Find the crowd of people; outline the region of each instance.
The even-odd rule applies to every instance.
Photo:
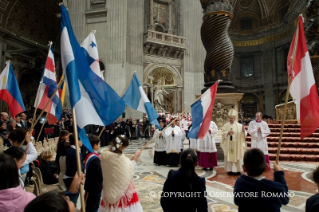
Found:
[[[138,211],[143,211],[134,183],[134,171],[141,151],[137,151],[131,161],[122,152],[128,147],[134,131],[134,123],[130,117],[125,121],[119,118],[110,127],[91,126],[87,127],[89,141],[94,152],[88,152],[82,145],[81,140],[76,138],[72,132],[73,126],[72,115],[71,111],[63,110],[63,120],[57,124],[59,128],[59,137],[55,153],[48,151],[43,151],[39,156],[31,141],[33,134],[27,130],[32,126],[25,114],[19,114],[15,119],[16,123],[10,132],[9,128],[11,122],[7,113],[1,113],[0,140],[6,147],[0,155],[0,205],[1,211],[49,211],[75,211],[79,196],[79,186],[83,183],[85,192],[86,211]],[[206,135],[201,139],[194,139],[189,132],[192,130],[191,118],[185,116],[181,118],[159,119],[161,129],[155,129],[154,164],[180,168],[176,170],[170,170],[163,187],[160,203],[164,211],[208,211],[205,179],[198,176],[195,171],[195,167],[200,166],[205,170],[214,168],[217,164],[217,151],[215,141],[215,136],[218,131],[216,124],[212,120]],[[252,148],[247,151],[242,140],[246,134],[246,128],[235,120],[236,111],[229,111],[229,122],[222,127],[222,141],[221,146],[224,152],[225,160],[225,170],[231,175],[241,175],[237,180],[234,187],[234,201],[240,211],[249,211],[258,207],[258,211],[280,211],[281,206],[289,203],[288,188],[284,176],[284,172],[279,164],[274,164],[274,180],[268,180],[264,177],[264,173],[270,170],[267,142],[266,138],[270,131],[266,122],[262,121],[261,113],[256,113],[256,119],[249,123],[248,132],[252,137]],[[31,162],[41,170],[44,185],[58,184],[63,192],[53,191],[36,196],[26,191],[25,187],[28,183],[27,176],[32,170]],[[319,211],[318,194],[306,200],[306,212]],[[319,167],[312,172],[314,182],[319,186]],[[152,127],[145,117],[137,132],[145,126],[149,127],[151,137]],[[78,176],[76,154],[80,154],[80,163],[82,174]],[[185,138],[189,138],[189,148],[184,149],[183,143]],[[108,138],[102,142],[102,133],[108,133]],[[76,141],[81,151],[76,153]],[[108,147],[100,151],[103,142]],[[263,193],[272,193],[274,196],[264,196]],[[172,124],[163,132],[168,123]],[[241,173],[246,171],[247,175]]]

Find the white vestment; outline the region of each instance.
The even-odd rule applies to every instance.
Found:
[[[179,154],[181,150],[181,140],[183,135],[182,131],[178,126],[174,126],[174,127],[171,126],[168,128],[162,133],[166,141],[166,152],[167,154],[172,153],[177,153]],[[174,136],[172,136],[172,131],[174,131]]]
[[[190,148],[196,151],[199,151],[199,142],[200,140],[199,139],[189,138],[190,142]]]
[[[229,122],[223,126],[222,131],[222,137],[221,148],[223,149],[225,162],[225,170],[228,172],[242,172],[243,157],[246,150],[246,145],[245,141],[246,131],[242,131],[242,125],[236,122],[232,124]],[[229,130],[234,132],[233,136],[228,135]]]
[[[215,133],[216,135],[218,131],[217,124],[216,126],[215,122],[211,121],[210,126],[208,131],[205,135],[203,139],[198,139],[199,141],[199,151],[202,152],[212,153],[213,152],[217,152],[215,141]],[[210,129],[211,133],[209,131]]]
[[[261,150],[266,155],[268,155],[268,150],[267,137],[270,133],[270,130],[267,123],[263,121],[259,122],[257,122],[254,120],[249,123],[248,132],[251,136],[251,148],[257,148]],[[257,130],[259,126],[261,128],[261,132],[258,132]]]
[[[155,140],[155,151],[160,152],[166,151],[166,141],[164,137],[158,136]],[[160,133],[161,133],[161,131],[157,129],[156,129],[153,136],[155,136]]]

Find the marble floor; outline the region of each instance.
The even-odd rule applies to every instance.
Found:
[[[162,189],[164,183],[169,170],[179,168],[173,168],[162,166],[155,166],[153,163],[154,144],[150,144],[142,153],[136,169],[134,177],[136,186],[141,203],[145,212],[162,211],[160,204],[159,194]],[[303,163],[283,162],[281,164],[285,172],[285,176],[289,190],[289,191],[294,193],[294,197],[291,197],[288,205],[281,208],[283,212],[289,211],[294,212],[304,211],[306,199],[314,194],[318,192],[316,185],[309,179],[310,174],[317,164],[312,163]],[[229,176],[223,169],[224,161],[218,161],[218,167],[215,167],[213,171],[204,171],[199,167],[195,168],[198,175],[206,178],[206,188],[209,194],[207,198],[210,212],[237,212],[237,207],[234,203],[232,197],[218,197],[216,192],[233,192],[233,187],[238,176]],[[124,153],[130,158],[135,151],[143,146],[148,141],[142,140],[138,141],[132,141],[129,147]],[[266,179],[273,179],[273,170],[265,174]],[[184,141],[184,148],[188,148],[188,141]]]

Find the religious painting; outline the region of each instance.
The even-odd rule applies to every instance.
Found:
[[[154,23],[156,24],[160,24],[167,28],[168,20],[167,21],[168,13],[168,9],[167,4],[165,4],[159,3],[154,1],[153,6],[153,13]]]

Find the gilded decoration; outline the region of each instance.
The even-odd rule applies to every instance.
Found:
[[[154,84],[152,85],[158,84],[158,81],[161,81],[161,86],[166,87],[170,87],[177,86],[177,85],[176,81],[172,72],[166,68],[162,67],[161,68],[157,68],[151,72],[150,76],[152,79],[149,78],[148,81],[149,84]]]
[[[297,120],[296,107],[296,106],[295,102],[288,102],[287,105],[287,109],[285,115],[286,120]],[[278,121],[282,120],[284,112],[284,104],[281,104],[276,106],[276,120]]]
[[[272,42],[283,39],[289,36],[295,31],[295,27],[292,27],[286,31],[276,35],[270,36],[265,37],[257,40],[243,41],[236,41],[232,40],[233,45],[236,47],[242,47],[257,46],[265,43]]]
[[[223,125],[229,121],[228,118],[228,114],[230,110],[235,106],[233,105],[225,105],[220,102],[216,102],[214,106],[212,118],[213,120],[216,124],[219,130],[220,129],[221,129]]]

